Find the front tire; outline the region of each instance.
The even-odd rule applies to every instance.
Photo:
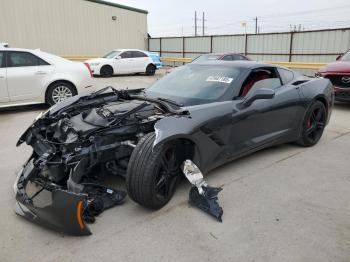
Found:
[[[101,76],[104,77],[109,77],[113,76],[114,72],[112,67],[108,65],[105,65],[101,67],[100,72]]]
[[[151,64],[149,64],[146,69],[146,75],[151,76],[155,75],[156,69],[155,65]]]
[[[319,101],[315,101],[310,107],[306,113],[305,117],[303,121],[302,131],[301,138],[297,142],[300,146],[308,147],[312,146],[318,143],[318,142],[322,136],[326,123],[327,115],[327,111],[325,105]]]
[[[62,81],[61,81],[53,83],[49,86],[47,91],[45,101],[46,99],[46,103],[52,106],[75,95],[77,95],[77,91],[75,87],[71,83]]]
[[[137,145],[134,150],[129,161],[126,179],[126,188],[131,199],[143,206],[154,209],[159,209],[166,205],[172,197],[176,189],[177,183],[182,171],[180,168],[181,163],[177,142],[172,142],[160,145],[155,149],[153,149],[153,145],[155,138],[155,133],[149,133],[142,138]]]

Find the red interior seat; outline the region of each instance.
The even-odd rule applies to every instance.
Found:
[[[254,72],[245,83],[242,89],[241,97],[242,96],[246,96],[247,94],[256,82],[258,82],[258,81],[270,78],[270,76],[267,72],[263,71],[257,71],[259,72]]]

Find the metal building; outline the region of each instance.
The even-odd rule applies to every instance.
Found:
[[[0,15],[0,42],[5,42],[9,43],[11,47],[18,47],[34,49],[36,48],[63,56],[101,56],[112,49],[121,48],[131,48],[146,49],[148,36],[147,29],[147,11],[104,1],[98,0],[1,0]]]

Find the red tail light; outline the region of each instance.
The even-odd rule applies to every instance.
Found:
[[[85,67],[86,66],[89,71],[91,77],[93,77],[91,69],[89,64],[88,63],[84,63]]]

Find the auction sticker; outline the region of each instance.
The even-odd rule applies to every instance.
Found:
[[[208,82],[217,82],[230,84],[233,80],[233,78],[226,77],[220,76],[210,76],[205,80]]]

